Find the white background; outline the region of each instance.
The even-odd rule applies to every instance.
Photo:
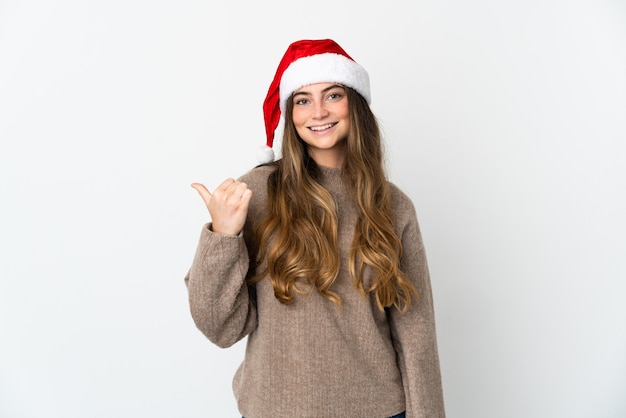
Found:
[[[623,418],[626,414],[626,166],[626,5],[620,0],[439,1],[255,1],[241,2],[117,0],[99,1],[0,0],[0,418],[238,417],[229,382],[243,355],[244,342],[224,351],[215,347],[196,330],[189,315],[183,277],[191,262],[206,210],[189,183],[200,180],[213,189],[227,176],[239,176],[256,164],[255,149],[265,141],[261,105],[279,59],[289,43],[297,39],[331,37],[370,72],[374,109],[384,131],[391,179],[413,197],[423,230],[432,276],[446,405],[449,418]]]

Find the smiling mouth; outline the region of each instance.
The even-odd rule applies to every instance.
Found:
[[[337,124],[337,122],[333,123],[331,123],[319,126],[314,126],[307,128],[313,131],[321,131],[326,130],[331,128]]]

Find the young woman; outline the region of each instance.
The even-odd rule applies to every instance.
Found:
[[[240,412],[248,418],[313,417],[385,418],[390,417],[445,417],[430,283],[425,252],[414,207],[409,198],[385,178],[380,130],[370,107],[369,75],[333,40],[299,40],[290,45],[281,61],[264,104],[268,151],[264,163],[236,180],[227,179],[211,193],[201,184],[192,184],[206,203],[212,221],[203,227],[194,261],[185,279],[192,316],[198,328],[216,345],[226,348],[247,336],[246,356],[234,378],[233,387]],[[273,138],[282,113],[284,120],[281,158],[273,162]]]

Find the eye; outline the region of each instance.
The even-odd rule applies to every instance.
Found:
[[[305,105],[309,102],[308,99],[304,98],[302,98],[294,100],[294,105]]]
[[[335,101],[341,99],[343,96],[343,92],[339,91],[332,91],[327,95],[328,100]]]

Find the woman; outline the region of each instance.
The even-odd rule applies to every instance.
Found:
[[[248,418],[311,417],[445,417],[431,291],[425,252],[414,208],[409,198],[385,178],[380,131],[370,107],[369,79],[366,71],[332,40],[300,40],[290,45],[278,68],[264,104],[267,140],[265,162],[237,180],[227,179],[211,193],[201,184],[193,183],[208,208],[212,221],[203,228],[195,257],[186,279],[191,312],[197,327],[217,346],[228,347],[247,336],[246,356],[234,378],[233,387],[240,412]],[[272,149],[274,136],[281,114],[285,117],[281,159],[274,162]]]

